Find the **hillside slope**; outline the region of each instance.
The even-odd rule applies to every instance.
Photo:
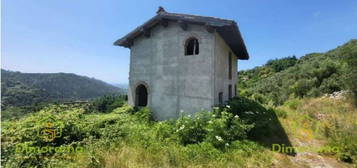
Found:
[[[356,80],[352,71],[356,69],[354,62],[356,62],[357,54],[357,40],[352,40],[343,45],[325,53],[314,53],[308,54],[298,59],[294,56],[280,59],[270,60],[267,64],[248,70],[238,72],[238,82],[240,95],[249,97],[265,104],[280,105],[290,98],[315,97],[320,96],[327,93],[331,93],[337,91],[349,89],[354,84],[348,81]]]
[[[291,57],[269,61],[266,65],[249,70],[239,72],[240,94],[248,97],[239,96],[230,100],[226,106],[215,107],[210,111],[201,111],[192,116],[182,116],[176,120],[160,121],[152,121],[150,108],[133,108],[119,100],[117,104],[114,98],[105,97],[91,103],[95,108],[88,108],[87,104],[54,104],[15,120],[6,120],[2,122],[1,136],[1,163],[7,167],[121,167],[236,167],[310,168],[323,167],[329,168],[334,167],[349,168],[356,167],[357,159],[357,108],[351,104],[345,94],[336,95],[318,96],[327,93],[342,90],[353,90],[356,66],[357,40],[353,40],[348,43],[326,53],[309,54],[299,59]],[[62,135],[49,142],[37,132],[43,128],[43,118],[53,118],[62,130]],[[81,148],[80,152],[50,152],[27,152],[27,147],[37,148],[49,146],[55,148],[68,147]],[[15,82],[14,90],[22,90],[21,94],[39,95],[48,93],[40,89],[34,89],[27,84]],[[16,146],[23,146],[25,150],[19,151]]]
[[[65,101],[80,100],[86,100],[109,94],[121,94],[122,89],[113,86],[97,79],[66,73],[25,73],[1,70],[1,74],[2,78],[1,82],[2,100],[2,108],[10,106],[20,106],[31,105],[42,102],[57,101],[61,102]]]
[[[103,167],[114,168],[149,167],[153,168],[162,167],[218,167],[243,167],[302,168],[330,167],[349,168],[356,167],[357,152],[356,115],[357,110],[343,99],[319,98],[306,98],[298,100],[290,100],[288,104],[274,108],[266,108],[253,101],[243,98],[235,98],[230,102],[230,106],[217,108],[212,112],[203,111],[194,116],[182,116],[178,120],[162,121],[150,121],[150,110],[146,108],[135,109],[126,105],[105,113],[87,113],[84,107],[69,105],[53,105],[26,116],[18,120],[6,121],[2,123],[1,163],[6,167]],[[52,142],[45,142],[42,136],[36,135],[36,129],[41,128],[43,123],[37,121],[47,117],[55,118],[57,122],[64,124],[62,134]],[[82,152],[36,152],[18,151],[17,146],[27,146],[34,147],[38,146],[65,147],[80,147]],[[293,147],[295,152],[288,151],[287,147]],[[286,146],[283,151],[275,146]],[[328,150],[333,148],[338,150]],[[253,121],[253,125],[249,124]]]

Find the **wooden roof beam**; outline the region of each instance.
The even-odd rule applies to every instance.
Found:
[[[129,39],[129,37],[126,41],[127,47],[129,47],[129,48],[133,45],[134,45],[133,39]]]
[[[166,19],[162,19],[161,18],[160,23],[163,27],[167,27],[168,25],[168,20]]]
[[[205,24],[205,29],[206,27],[207,32],[212,33],[215,31],[215,28],[212,26],[208,24]]]
[[[187,22],[183,21],[184,20],[179,20],[178,23],[183,30],[186,31],[188,29],[188,25]]]
[[[151,34],[151,33],[150,29],[146,28],[145,29],[144,27],[140,29],[140,31],[145,37],[149,38]]]

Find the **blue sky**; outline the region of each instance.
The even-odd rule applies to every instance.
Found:
[[[3,0],[2,5],[2,68],[24,72],[69,72],[96,78],[113,83],[128,83],[129,49],[113,46],[113,42],[155,15],[158,6],[163,6],[168,12],[183,13],[218,17],[235,20],[239,26],[251,58],[247,61],[239,61],[239,69],[247,69],[264,64],[267,60],[294,55],[299,57],[312,52],[324,52],[357,37],[357,0],[219,0],[125,0]]]

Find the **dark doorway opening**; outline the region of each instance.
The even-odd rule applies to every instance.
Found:
[[[139,84],[141,85],[137,86],[136,91],[136,106],[147,106],[148,98],[148,94],[147,89],[143,84]]]

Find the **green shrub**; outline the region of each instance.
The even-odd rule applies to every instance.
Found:
[[[229,111],[236,115],[247,115],[247,112],[260,113],[262,113],[266,111],[266,109],[260,104],[255,101],[244,97],[238,96],[239,97],[234,97],[229,103],[230,108],[231,110]]]
[[[311,89],[307,94],[308,97],[316,97],[321,96],[322,91],[319,89],[314,87],[314,88]]]
[[[115,96],[107,95],[109,96],[104,96],[93,100],[90,102],[88,107],[86,107],[86,112],[89,113],[98,112],[107,113],[111,112],[115,109],[124,105],[125,103],[125,96],[121,95],[122,96]]]
[[[357,136],[355,133],[355,129],[357,128],[350,128],[346,130],[342,130],[341,128],[337,127],[330,129],[330,136],[328,139],[328,145],[333,147],[337,147],[339,149],[337,153],[335,153],[337,156],[339,160],[346,162],[352,163],[357,161]]]
[[[357,56],[356,58],[357,52],[357,40],[351,40],[344,51],[343,56],[344,61],[347,63],[347,72],[346,79],[343,81],[346,83],[347,87],[350,91],[353,99],[353,103],[357,108],[357,84],[356,86],[357,80]]]
[[[176,129],[175,133],[180,143],[185,145],[198,143],[205,142],[211,143],[215,147],[219,149],[224,149],[230,142],[243,139],[247,137],[247,132],[254,126],[250,124],[247,124],[237,115],[228,112],[229,108],[215,108],[214,112],[210,112],[204,111],[198,113],[193,117],[187,116],[183,116],[177,120],[176,125]]]
[[[154,131],[154,137],[159,140],[162,141],[166,141],[171,139],[174,134],[176,129],[175,128],[174,121],[160,121],[153,127]]]
[[[293,110],[296,110],[300,104],[300,101],[297,99],[291,99],[287,101],[284,103],[284,106],[286,106]]]
[[[152,120],[152,115],[150,109],[147,107],[143,108],[142,108],[138,111],[133,114],[140,120],[144,122],[150,122],[148,121]]]
[[[294,66],[297,62],[297,58],[294,56],[290,56],[292,57],[287,57],[279,59],[271,60],[269,60],[266,64],[266,66],[273,68],[275,72],[279,72],[284,70],[288,68],[289,67]]]
[[[251,134],[260,134],[256,131],[261,132],[262,128],[265,128],[270,121],[274,116],[275,114],[273,110],[266,109],[266,108],[257,102],[253,100],[243,97],[235,97],[229,102],[230,108],[230,112],[234,115],[238,115],[241,119],[245,121],[249,124],[254,124],[254,128],[252,130]]]
[[[16,149],[24,149],[24,147],[44,147],[48,146],[55,147],[71,147],[75,148],[81,145],[79,142],[85,138],[87,134],[82,130],[83,126],[81,122],[84,110],[80,109],[72,108],[69,106],[62,105],[58,106],[50,106],[38,112],[16,122],[4,122],[2,132],[2,160],[5,166],[8,165],[20,165],[25,167],[40,166],[44,164],[49,164],[51,160],[39,158],[47,157],[51,158],[53,156],[60,157],[64,155],[53,150],[48,152],[31,151],[19,150],[16,153]],[[47,135],[42,133],[41,130],[45,128],[47,123],[53,123],[58,134],[56,138],[52,140],[46,139]]]
[[[198,143],[203,142],[204,139],[207,133],[204,127],[207,123],[208,122],[208,118],[206,118],[194,116],[194,118],[191,118],[191,116],[182,116],[176,121],[175,128],[175,134],[177,137],[179,142],[184,145]]]
[[[281,109],[275,109],[275,111],[274,109],[275,113],[278,117],[285,118],[287,117],[287,112],[285,110]]]
[[[267,103],[267,98],[263,95],[258,93],[254,93],[251,97],[252,97],[252,99],[262,104]]]
[[[205,128],[207,132],[207,135],[204,141],[212,143],[216,148],[223,149],[233,141],[237,140],[241,140],[247,138],[247,133],[253,126],[254,125],[249,125],[247,124],[236,115],[235,116],[231,113],[230,113],[225,110],[224,110],[219,113],[217,118],[212,117],[207,123],[208,123]]]

